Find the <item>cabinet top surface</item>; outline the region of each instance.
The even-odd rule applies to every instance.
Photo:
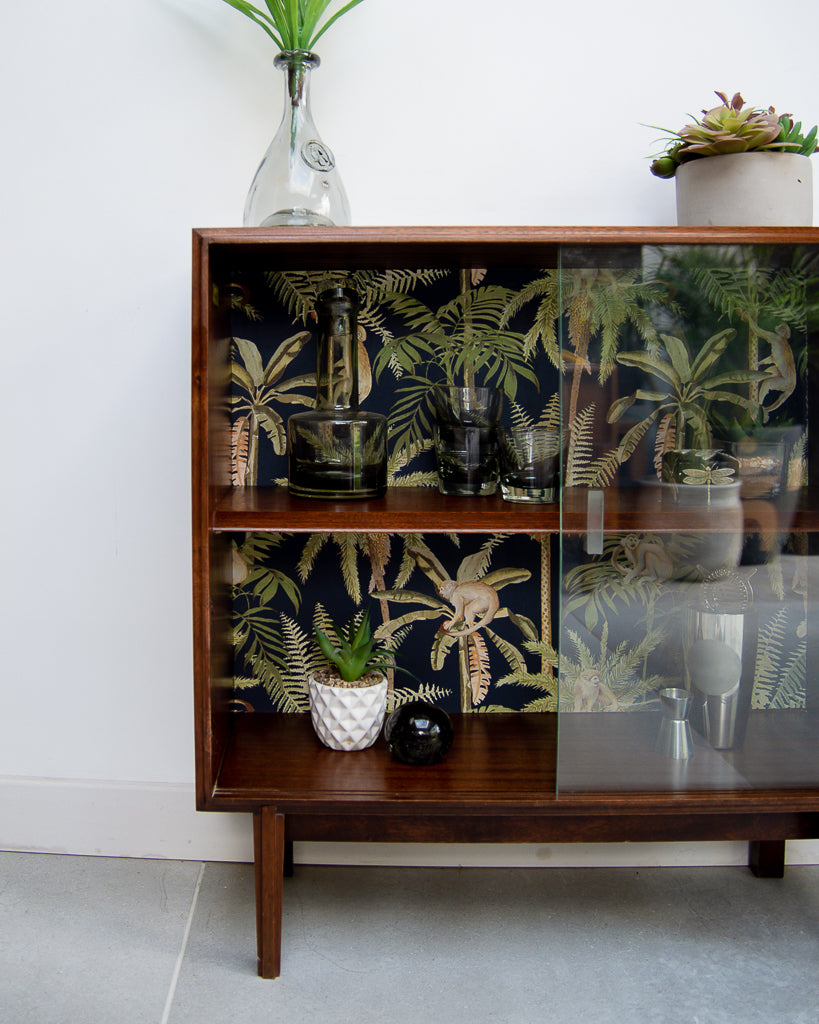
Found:
[[[819,243],[819,227],[714,226],[477,226],[443,226],[390,226],[242,228],[238,227],[194,228],[194,236],[210,244],[239,244],[304,243],[432,241],[449,242],[520,241],[551,242],[555,244],[670,244],[702,243],[719,244],[742,243]]]
[[[561,254],[571,262],[597,261],[603,252],[616,259],[630,261],[642,247],[762,245],[819,245],[819,229],[800,227],[543,226],[365,226],[340,228],[194,228],[194,252],[206,261],[268,259],[272,257],[292,264],[331,267],[340,261],[361,264],[420,261],[426,266],[455,265],[483,267],[532,263],[539,266],[555,266]]]

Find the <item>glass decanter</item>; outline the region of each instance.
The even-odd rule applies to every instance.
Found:
[[[385,415],[359,410],[357,295],[352,289],[335,286],[320,292],[317,301],[317,395],[314,409],[292,415],[288,420],[288,481],[291,494],[297,497],[341,499],[361,499],[382,496],[386,490],[387,466],[387,421]]]
[[[309,92],[311,71],[320,65],[320,58],[309,51],[283,51],[274,59],[275,66],[283,70],[285,78],[284,114],[280,125],[255,175],[246,200],[244,212],[244,226],[304,225],[339,226],[350,224],[348,200],[331,151],[320,139],[312,118]]]

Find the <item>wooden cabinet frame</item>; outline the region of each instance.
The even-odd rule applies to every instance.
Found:
[[[455,715],[456,741],[447,760],[433,769],[408,767],[392,762],[381,744],[351,756],[321,747],[306,715],[236,715],[228,710],[232,684],[229,552],[230,532],[255,530],[340,531],[352,529],[348,503],[294,501],[283,488],[234,488],[229,484],[229,430],[223,397],[228,384],[229,322],[218,288],[235,262],[285,268],[371,266],[468,267],[504,264],[555,267],[561,246],[584,247],[602,252],[624,246],[688,244],[819,244],[819,229],[566,228],[198,229],[193,235],[193,561],[196,784],[199,809],[253,813],[254,822],[259,973],[268,979],[279,975],[283,874],[292,862],[292,841],[501,842],[563,842],[699,840],[748,840],[750,866],[757,875],[782,875],[786,839],[819,837],[819,790],[797,783],[782,788],[720,791],[558,791],[556,775],[558,732],[555,714]],[[502,518],[503,532],[556,533],[562,528],[558,509],[505,505],[500,498],[471,503],[425,490],[394,488],[383,499],[358,504],[356,520],[372,531],[494,532]],[[612,492],[606,499],[606,529],[634,530],[656,525],[657,510]],[[583,530],[584,494],[565,493],[563,530]],[[796,515],[795,530],[819,533],[818,503],[805,496]],[[590,716],[584,734],[576,737],[593,760],[608,716]]]

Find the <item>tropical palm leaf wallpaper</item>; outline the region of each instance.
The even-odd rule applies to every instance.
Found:
[[[551,602],[541,594],[541,560],[548,561],[551,538],[470,535],[466,537],[342,533],[301,535],[250,534],[234,548],[234,615],[237,699],[255,710],[305,711],[309,707],[305,674],[323,661],[310,642],[314,624],[327,631],[330,619],[341,622],[364,603],[370,606],[375,633],[393,653],[402,670],[389,675],[394,704],[425,697],[452,710],[506,711],[536,709],[557,698],[554,653],[542,644],[543,614],[549,615]],[[496,613],[472,632],[440,629],[453,617],[453,606],[444,596],[446,583],[485,588],[498,596]]]
[[[729,578],[749,596],[757,626],[752,705],[757,708],[800,707],[805,703],[807,630],[804,536],[789,534],[780,510],[806,481],[806,337],[815,330],[817,258],[799,249],[672,247],[628,250],[620,264],[595,267],[586,251],[570,252],[562,267],[251,272],[244,266],[227,288],[232,334],[231,454],[234,485],[286,486],[286,421],[289,414],[312,406],[315,386],[315,297],[329,282],[343,282],[361,297],[358,333],[361,405],[389,416],[389,483],[434,487],[431,389],[436,383],[493,384],[505,393],[504,422],[517,425],[541,423],[563,431],[563,487],[649,489],[660,486],[664,455],[677,449],[712,448],[734,453],[738,443],[771,438],[781,453],[775,489],[766,476],[751,478],[753,458],[688,471],[687,481],[707,490],[705,514],[717,516],[714,534],[655,532],[606,534],[601,554],[589,554],[580,535],[420,535],[355,532],[339,534],[250,534],[234,538],[235,706],[260,711],[307,711],[306,673],[322,661],[312,643],[312,631],[369,606],[377,632],[402,669],[389,680],[393,704],[424,696],[451,711],[620,711],[641,708],[665,685],[681,685],[686,611],[716,579]],[[720,485],[740,485],[744,501],[722,508]],[[461,614],[467,593],[480,613]]]

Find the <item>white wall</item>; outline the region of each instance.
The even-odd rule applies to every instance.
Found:
[[[17,848],[166,856],[245,856],[249,852],[247,822],[193,814],[188,456],[190,228],[239,224],[246,188],[281,113],[280,83],[266,36],[220,0],[42,1],[0,6],[0,84],[3,154],[0,164],[3,401],[0,410],[4,468],[0,610],[0,845]],[[679,127],[688,112],[710,104],[713,89],[742,90],[747,100],[819,120],[814,68],[819,9],[798,0],[782,0],[773,12],[767,0],[688,0],[683,14],[653,0],[560,5],[539,0],[367,0],[326,35],[314,87],[314,115],[341,168],[357,224],[656,224],[674,221],[674,185],[650,177],[647,159],[658,135],[641,122]]]

